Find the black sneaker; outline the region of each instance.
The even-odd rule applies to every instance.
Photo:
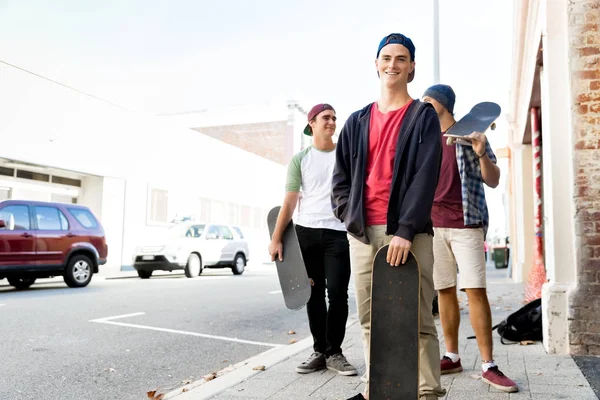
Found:
[[[298,366],[296,368],[296,372],[304,374],[314,372],[318,370],[326,367],[326,362],[324,354],[319,352],[315,352]]]
[[[360,393],[356,395],[346,400],[365,400],[364,396]]]

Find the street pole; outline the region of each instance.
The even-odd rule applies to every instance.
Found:
[[[433,0],[433,15],[434,19],[433,24],[433,28],[434,35],[433,42],[434,53],[433,57],[434,71],[433,83],[437,85],[440,81],[440,76],[439,53],[439,0]]]

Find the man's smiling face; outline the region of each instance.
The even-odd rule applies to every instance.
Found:
[[[384,84],[389,87],[398,85],[400,83],[407,84],[409,74],[415,69],[415,63],[411,59],[410,52],[405,46],[398,44],[389,44],[381,49],[379,56],[376,60],[376,67],[380,78]]]

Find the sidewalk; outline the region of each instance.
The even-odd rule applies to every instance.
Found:
[[[359,376],[345,377],[326,370],[303,376],[294,372],[296,366],[312,353],[312,339],[308,338],[284,348],[283,353],[266,352],[237,366],[235,370],[204,383],[175,397],[174,393],[166,397],[178,400],[199,400],[204,399],[227,400],[258,400],[345,399],[363,390],[363,385],[360,379],[365,370],[360,334],[360,328],[355,316],[350,319],[343,348],[348,360],[358,368]],[[546,400],[559,399],[594,400],[598,399],[585,378],[571,357],[547,355],[541,343],[526,346],[501,344],[497,332],[494,332],[494,358],[503,372],[518,383],[521,392],[511,394],[503,393],[480,381],[481,369],[476,340],[465,340],[472,332],[468,314],[466,295],[460,294],[462,324],[460,332],[461,356],[464,369],[462,373],[442,376],[442,385],[448,391],[443,400],[512,399],[534,399]],[[506,270],[497,270],[492,267],[488,269],[488,290],[494,325],[522,306],[524,285],[514,283],[506,278]],[[435,319],[440,333],[439,319]],[[439,340],[443,352],[443,339]],[[260,366],[264,366],[265,370],[260,372]]]

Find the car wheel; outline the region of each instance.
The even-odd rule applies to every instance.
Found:
[[[64,281],[69,287],[76,288],[87,286],[91,281],[93,273],[93,265],[90,259],[84,255],[75,255],[69,259],[64,276]]]
[[[142,279],[148,279],[152,276],[153,272],[153,271],[142,270],[138,270],[137,272],[139,277]]]
[[[245,268],[246,262],[245,258],[243,254],[236,254],[232,268],[232,272],[236,275],[240,275],[244,272]]]
[[[36,278],[17,278],[11,277],[7,279],[10,285],[14,286],[17,290],[23,290],[28,288],[35,282]]]
[[[202,263],[201,259],[198,254],[192,253],[189,257],[185,269],[185,274],[187,278],[192,278],[196,277],[200,275],[202,271]]]

